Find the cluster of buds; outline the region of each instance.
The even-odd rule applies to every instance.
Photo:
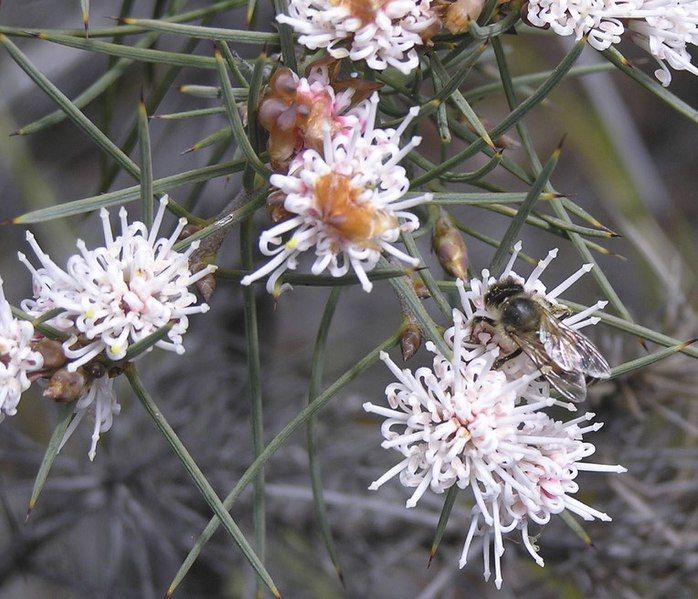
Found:
[[[259,105],[259,122],[269,133],[268,146],[271,166],[275,171],[286,173],[292,160],[306,149],[322,151],[324,130],[328,127],[332,136],[347,133],[355,128],[365,126],[367,105],[364,101],[378,86],[368,81],[356,80],[345,82],[337,81],[338,62],[333,64],[317,64],[311,68],[307,77],[300,77],[288,68],[280,67],[271,77]]]
[[[0,361],[6,361],[6,380],[2,386],[3,398],[1,406],[2,414],[14,414],[21,394],[33,380],[43,379],[47,383],[43,395],[61,403],[74,403],[75,417],[66,433],[64,442],[87,412],[93,414],[95,423],[89,455],[93,460],[100,434],[111,427],[113,416],[121,410],[113,388],[113,380],[135,356],[129,354],[130,347],[154,334],[156,340],[146,350],[156,346],[179,353],[183,352],[182,336],[187,331],[189,315],[207,311],[207,304],[197,304],[197,297],[187,289],[212,273],[215,267],[207,266],[192,274],[189,264],[189,256],[199,245],[194,242],[186,252],[177,252],[172,248],[187,224],[182,218],[171,236],[158,238],[168,199],[163,197],[151,228],[138,221],[128,224],[125,208],[120,211],[120,233],[114,235],[106,209],[101,212],[105,244],[90,251],[81,239],[77,243],[79,252],[69,258],[65,269],[60,268],[41,248],[31,233],[27,233],[27,240],[40,264],[37,269],[21,252],[19,257],[33,275],[33,297],[22,301],[20,306],[31,317],[44,323],[36,331],[29,321],[20,322],[13,318],[4,297],[0,298],[0,312],[4,317],[4,330],[0,330]]]
[[[381,428],[384,448],[398,452],[401,460],[368,487],[375,490],[395,477],[413,491],[406,504],[408,508],[415,507],[426,492],[441,494],[455,485],[471,492],[473,507],[459,567],[465,567],[474,538],[482,538],[485,580],[490,578],[490,563],[494,561],[495,583],[498,588],[502,585],[501,559],[504,553],[504,533],[519,530],[523,545],[539,566],[544,564],[530,535],[529,526],[546,524],[553,516],[567,510],[586,520],[610,520],[609,516],[574,498],[579,488],[576,478],[582,471],[616,473],[625,472],[622,466],[586,462],[596,449],[584,436],[601,428],[602,423],[592,423],[595,414],[587,413],[567,421],[557,421],[545,412],[554,405],[576,411],[575,404],[562,401],[551,395],[551,385],[538,365],[524,354],[516,357],[496,327],[486,335],[480,319],[495,317],[488,313],[487,293],[496,284],[520,285],[529,294],[551,303],[589,269],[582,268],[550,291],[540,282],[540,277],[557,252],[551,252],[525,280],[511,269],[521,244],[517,244],[513,258],[498,280],[485,273],[482,279],[470,279],[467,292],[459,279],[463,311],[453,310],[453,325],[444,334],[444,341],[451,354],[447,358],[430,341],[425,346],[433,355],[432,365],[412,371],[399,368],[385,352],[380,356],[397,380],[385,388],[388,406],[364,403],[364,409],[385,419]],[[597,321],[590,313],[602,306],[598,304],[567,320],[569,327],[581,328]],[[447,216],[442,214],[441,228],[449,228]]]

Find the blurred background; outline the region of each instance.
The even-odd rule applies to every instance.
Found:
[[[394,463],[395,457],[380,448],[379,421],[362,413],[363,401],[381,402],[389,374],[379,363],[320,412],[318,435],[329,516],[346,584],[340,585],[315,524],[304,433],[296,434],[271,461],[267,471],[268,567],[286,598],[437,598],[486,597],[694,597],[698,584],[698,369],[695,361],[678,355],[630,377],[593,387],[588,407],[606,427],[589,439],[597,445],[598,461],[624,464],[630,471],[621,477],[580,473],[580,499],[611,515],[615,521],[584,526],[594,543],[588,547],[558,518],[545,528],[539,542],[547,566],[540,570],[511,539],[506,545],[504,589],[483,583],[479,558],[459,572],[457,564],[468,521],[468,505],[456,503],[439,553],[429,569],[426,560],[443,499],[427,493],[416,510],[403,508],[409,493],[395,481],[372,493],[367,486]],[[0,597],[162,597],[184,557],[210,516],[207,506],[126,385],[119,388],[123,408],[111,431],[103,435],[95,462],[86,459],[90,426],[81,426],[56,461],[39,504],[25,523],[26,506],[34,479],[57,416],[57,408],[34,389],[23,398],[19,415],[0,424]],[[563,135],[567,135],[553,183],[621,237],[601,242],[610,254],[595,256],[637,322],[683,340],[698,335],[695,312],[698,253],[698,188],[695,126],[618,71],[607,71],[565,81],[526,119],[541,157],[547,157]],[[141,360],[140,370],[159,405],[221,497],[228,493],[252,459],[242,301],[239,285],[220,281],[208,315],[192,319],[185,358],[157,351]],[[134,184],[123,172],[109,182],[110,165],[85,135],[66,119],[31,136],[9,135],[57,108],[0,48],[0,221],[39,208],[96,194]],[[268,442],[305,404],[313,345],[328,289],[297,287],[277,303],[259,289],[265,435]],[[124,144],[134,123],[141,89],[152,100],[163,77],[174,76],[154,115],[219,105],[220,101],[181,94],[181,84],[218,85],[215,71],[135,64],[84,112],[118,144]],[[387,282],[378,282],[370,297],[356,287],[343,290],[330,334],[325,381],[329,383],[392,332],[400,321],[400,308]],[[223,113],[196,120],[151,120],[155,179],[231,158],[234,150],[225,143],[183,154],[194,143],[228,125]],[[220,531],[204,550],[177,595],[181,597],[252,597],[255,578],[226,534]],[[114,62],[109,57],[30,38],[12,38],[33,63],[71,99],[81,93]],[[0,27],[81,28],[80,3],[72,0],[5,0],[0,7]],[[504,37],[514,76],[553,68],[569,46],[567,39],[525,32]],[[60,265],[73,250],[76,236],[93,245],[102,238],[95,214],[32,226],[40,243]],[[30,278],[15,258],[24,247],[24,227],[5,225],[0,228],[0,267],[8,299],[15,305],[30,293]],[[199,193],[192,211],[205,219],[216,215],[241,188],[238,177],[215,178],[203,188],[179,187],[172,196],[186,204]],[[568,241],[528,226],[523,231],[524,252],[537,258],[559,244],[560,256],[546,274],[551,283],[579,268],[580,259]],[[646,353],[638,340],[599,325],[592,334],[613,365]],[[453,209],[453,216],[477,231],[500,239],[509,219],[475,207]],[[90,21],[93,28],[112,26],[122,2],[92,0]],[[496,93],[473,104],[479,116],[495,124],[508,112],[503,96]],[[212,44],[163,35],[156,47],[210,56]],[[670,90],[693,106],[698,106],[698,84],[692,76],[676,72]],[[476,273],[489,263],[493,249],[468,236],[471,269]],[[568,292],[569,299],[589,305],[601,294],[591,277]],[[251,492],[248,488],[232,514],[252,539]],[[491,80],[497,66],[488,52],[462,91]],[[219,265],[238,269],[239,241],[233,232],[219,255]],[[215,16],[211,26],[245,28],[244,7]],[[144,18],[167,11],[168,1],[135,2],[130,14]],[[440,144],[434,127],[422,126],[423,150],[437,162]],[[525,188],[499,168],[486,179],[511,191]],[[648,74],[656,67],[631,45],[620,49]],[[256,29],[270,30],[270,2],[259,3]],[[580,63],[591,65],[605,59],[587,47]],[[257,57],[258,47],[231,45],[244,57]],[[436,273],[440,272],[424,237],[420,247]],[[524,152],[513,147],[504,154],[524,164]],[[424,349],[409,364],[414,368],[429,361]],[[140,206],[131,204],[129,214],[138,218]],[[483,164],[476,159],[466,164],[469,171]],[[143,36],[129,36],[122,41],[131,45]],[[186,10],[209,4],[189,1]],[[454,140],[447,155],[463,147]],[[261,210],[258,226],[267,225]]]

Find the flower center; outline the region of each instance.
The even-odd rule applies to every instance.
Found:
[[[348,9],[351,15],[359,19],[364,25],[375,20],[376,14],[379,10],[387,4],[391,0],[330,0],[331,4],[335,6],[340,6]]]
[[[397,226],[397,222],[394,216],[388,215],[384,211],[376,209],[374,205],[368,202],[359,202],[358,197],[362,191],[353,187],[348,176],[335,173],[329,173],[318,178],[315,184],[315,196],[322,221],[336,231],[340,237],[363,246],[373,245],[373,239],[385,231]]]

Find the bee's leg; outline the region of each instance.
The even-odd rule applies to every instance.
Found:
[[[509,354],[497,359],[494,363],[492,368],[497,369],[501,368],[506,362],[518,356],[522,353],[522,349],[518,348]]]
[[[488,317],[482,316],[475,316],[472,320],[472,324],[475,325],[483,323],[490,327],[493,331],[496,325],[494,320]],[[471,334],[470,341],[477,341],[473,334],[474,326],[471,329]]]
[[[563,320],[567,318],[572,315],[572,311],[568,308],[564,306],[556,306],[552,311],[554,316],[559,320]]]

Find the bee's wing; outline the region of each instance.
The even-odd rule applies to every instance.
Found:
[[[545,314],[541,321],[541,327],[539,335],[549,357],[564,370],[580,372],[595,378],[604,379],[610,377],[610,368],[607,362],[592,342],[584,335],[566,325],[544,309]]]
[[[565,369],[553,359],[540,339],[535,336],[520,335],[515,331],[509,331],[509,336],[533,362],[547,380],[565,399],[574,402],[582,402],[586,397],[586,385],[583,372],[576,370],[569,370]]]

